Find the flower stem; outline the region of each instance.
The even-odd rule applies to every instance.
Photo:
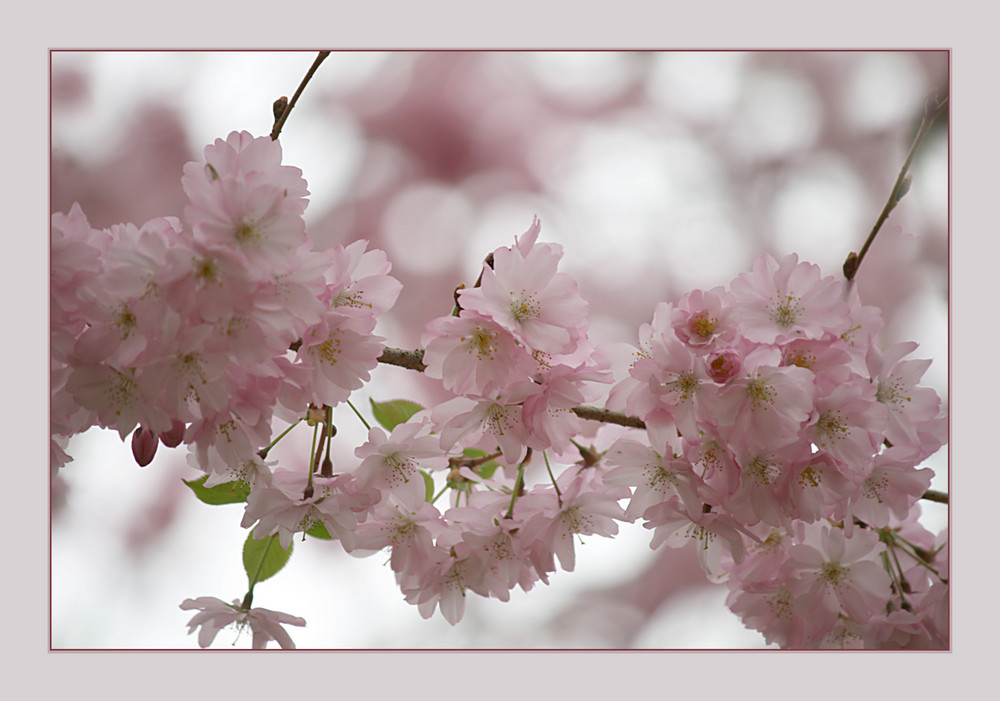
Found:
[[[543,451],[543,458],[545,462],[547,470],[556,493],[559,506],[562,507],[561,493],[558,486],[557,482],[552,472],[547,456],[547,452]]]
[[[525,467],[530,458],[531,453],[529,448],[529,452],[524,461],[521,462],[518,467],[518,471],[513,490],[510,505],[504,517],[506,519],[511,519],[513,515],[513,511],[516,500],[523,488],[524,482],[524,475]]]
[[[265,459],[269,451],[286,435],[303,419],[299,418],[280,434],[268,445],[264,448],[258,451],[258,455],[261,459]]]
[[[363,416],[349,400],[346,401],[348,405],[354,412],[362,422],[366,429],[371,430],[371,426]]]

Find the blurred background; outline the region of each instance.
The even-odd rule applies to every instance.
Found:
[[[927,94],[948,95],[948,52],[705,52],[333,52],[320,67],[287,121],[280,139],[286,163],[302,169],[311,193],[306,219],[309,235],[322,247],[364,238],[387,252],[404,293],[377,329],[391,347],[416,348],[424,323],[451,311],[455,285],[473,283],[485,255],[525,231],[536,213],[542,220],[541,240],[558,242],[566,249],[561,269],[575,276],[591,309],[591,341],[632,343],[658,301],[674,301],[691,289],[726,285],[764,251],[780,256],[793,251],[836,276],[848,252],[859,249],[884,204],[915,133]],[[453,628],[437,615],[427,622],[402,598],[383,554],[357,560],[329,542],[300,541],[287,568],[255,589],[255,605],[305,617],[307,628],[289,628],[299,648],[758,648],[765,642],[725,609],[725,587],[707,584],[690,550],[649,550],[650,531],[626,525],[615,539],[589,537],[577,546],[577,568],[505,603],[471,596],[463,622]],[[204,506],[180,481],[198,474],[186,464],[184,449],[161,449],[150,467],[138,468],[116,433],[95,429],[70,441],[73,460],[52,484],[51,567],[52,647],[57,648],[196,649],[180,601],[204,595],[230,600],[244,595],[242,505]],[[266,136],[272,125],[271,102],[293,93],[316,54],[297,52],[59,52],[51,53],[51,208],[65,213],[77,201],[95,228],[183,213],[181,169],[210,143],[236,129]],[[947,119],[940,119],[913,163],[913,186],[881,232],[857,276],[863,300],[884,309],[883,344],[912,339],[921,345],[913,356],[935,360],[922,381],[948,399],[948,286],[949,160]],[[434,383],[417,373],[382,365],[352,399],[356,406],[401,396],[424,402],[438,395]],[[337,459],[349,465],[366,432],[350,411],[338,412]],[[948,490],[946,448],[926,462],[937,474],[932,488]],[[947,526],[947,508],[927,503],[923,521],[934,532]],[[249,647],[250,636],[221,631],[214,648]],[[293,435],[283,455],[295,461],[308,437]]]

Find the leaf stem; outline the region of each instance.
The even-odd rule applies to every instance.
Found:
[[[257,582],[261,570],[265,561],[267,554],[277,535],[269,535],[264,550],[260,557],[256,570],[253,576],[249,581],[249,590],[247,596],[248,598],[252,599],[253,590]]]

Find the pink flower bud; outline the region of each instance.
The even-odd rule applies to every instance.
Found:
[[[729,350],[725,350],[711,354],[708,358],[707,363],[707,373],[711,379],[717,383],[724,384],[734,377],[741,371],[742,365],[739,355],[735,351]]]
[[[155,455],[158,444],[158,440],[156,435],[140,426],[133,432],[132,445],[132,451],[135,459],[138,464],[143,467],[149,464]]]
[[[165,446],[173,448],[180,444],[183,439],[186,428],[185,422],[174,420],[171,429],[164,433],[160,434],[159,439]]]

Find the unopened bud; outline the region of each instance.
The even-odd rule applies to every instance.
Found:
[[[280,120],[286,109],[288,104],[288,99],[285,95],[275,100],[272,106],[273,113],[275,124]]]
[[[174,420],[169,431],[160,434],[159,439],[165,446],[172,448],[177,446],[182,442],[186,428],[185,422]]]
[[[908,192],[912,183],[912,174],[907,173],[901,182],[894,199],[894,205],[900,201]]]
[[[742,363],[738,353],[729,349],[714,353],[708,358],[706,366],[707,373],[712,380],[720,384],[724,384],[740,373],[742,367]]]
[[[852,280],[856,273],[860,261],[857,253],[853,252],[850,252],[843,265],[843,272],[847,280]]]
[[[140,426],[134,431],[132,439],[132,451],[135,459],[139,466],[143,467],[149,464],[154,458],[159,441],[156,435]]]

